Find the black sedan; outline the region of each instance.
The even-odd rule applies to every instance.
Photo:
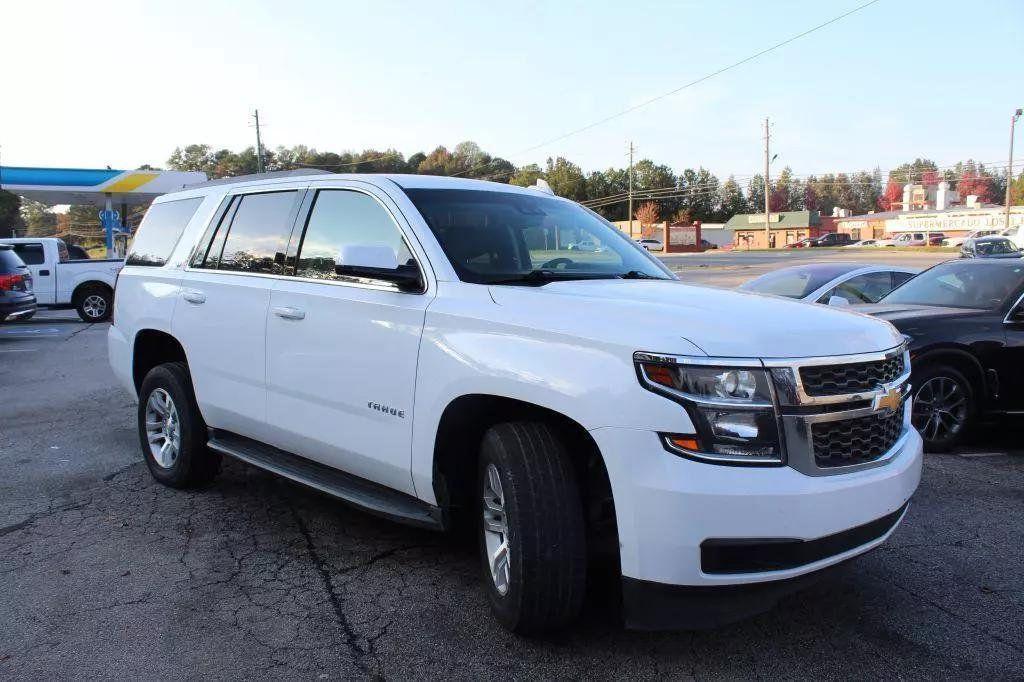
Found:
[[[887,320],[908,337],[913,371],[911,382],[914,387],[912,420],[930,450],[944,450],[955,444],[975,418],[983,414],[1024,415],[1024,259],[969,259],[944,262],[920,274],[872,305],[856,306],[854,310],[871,314]]]
[[[1003,236],[990,236],[965,240],[961,247],[961,258],[1021,258],[1023,254],[1013,241]]]

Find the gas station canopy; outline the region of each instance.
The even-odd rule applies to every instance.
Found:
[[[53,168],[16,167],[0,167],[0,188],[51,206],[60,204],[110,206],[127,206],[147,204],[157,196],[182,189],[186,186],[207,181],[207,174],[200,172],[133,170]]]

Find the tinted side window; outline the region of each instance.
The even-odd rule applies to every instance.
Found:
[[[408,264],[414,259],[398,228],[385,208],[370,196],[359,192],[343,190],[321,190],[316,197],[298,252],[296,276],[308,278],[338,280],[350,278],[336,274],[336,260],[342,247],[348,245],[385,245],[395,250],[399,264]]]
[[[45,260],[43,245],[40,243],[19,243],[14,245],[14,251],[26,265],[39,265],[44,264]]]
[[[13,249],[0,248],[0,274],[22,273],[26,270],[25,265]]]
[[[296,190],[246,195],[242,196],[226,236],[218,269],[250,272],[283,274],[285,250],[291,228],[292,211],[297,194]],[[214,248],[219,239],[214,238]]]
[[[915,275],[911,273],[901,272],[892,272],[893,284],[893,288],[897,287],[901,285],[907,281],[915,276]]]
[[[892,281],[890,272],[874,272],[857,276],[838,286],[828,296],[839,296],[854,304],[863,303],[874,303],[892,290]]]
[[[126,265],[161,266],[166,263],[185,228],[203,200],[199,197],[153,204],[147,212],[132,242],[126,261]]]

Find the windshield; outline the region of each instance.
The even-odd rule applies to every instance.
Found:
[[[1015,254],[1020,252],[1010,240],[987,240],[985,241],[979,241],[974,243],[975,252],[981,255]]]
[[[468,282],[493,284],[540,283],[556,279],[627,278],[673,279],[672,274],[642,248],[600,217],[575,203],[548,197],[509,192],[450,189],[405,189],[408,195],[434,234],[461,279]]]
[[[797,267],[780,270],[763,275],[740,286],[741,290],[799,299],[803,298],[837,277],[860,267],[859,265],[840,264],[832,266]]]
[[[879,301],[883,304],[911,304],[941,306],[990,310],[998,308],[1024,284],[1024,262],[1019,266],[1006,266],[1000,263],[973,262],[949,262],[937,265],[907,282]]]

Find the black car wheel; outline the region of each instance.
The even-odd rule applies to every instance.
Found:
[[[912,423],[920,433],[928,450],[945,451],[957,443],[962,437],[974,412],[974,397],[970,385],[961,372],[948,365],[940,365],[926,370],[916,379],[917,383],[912,412]]]
[[[112,312],[112,293],[109,289],[97,286],[84,289],[77,294],[74,303],[79,316],[84,322],[93,323],[108,320]]]

